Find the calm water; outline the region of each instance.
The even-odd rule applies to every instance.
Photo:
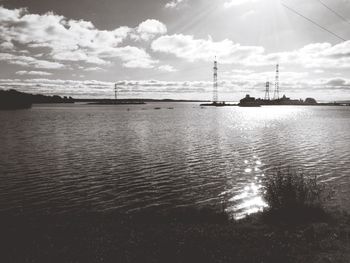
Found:
[[[260,180],[276,166],[288,166],[319,175],[322,181],[336,188],[336,195],[332,204],[346,209],[350,207],[350,107],[279,107],[245,108],[231,107],[202,109],[197,104],[183,103],[155,104],[128,106],[66,105],[35,106],[30,110],[0,111],[0,210],[16,213],[68,213],[86,211],[108,211],[115,210],[132,213],[141,209],[170,209],[183,206],[220,206],[225,199],[227,209],[237,217],[256,211],[265,205],[259,195]]]

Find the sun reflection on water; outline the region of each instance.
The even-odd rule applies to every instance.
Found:
[[[263,199],[261,195],[261,191],[262,185],[256,182],[253,182],[248,185],[246,185],[242,191],[238,193],[227,201],[233,205],[226,208],[226,212],[232,214],[235,219],[241,219],[251,214],[256,213],[262,210],[267,207],[266,203]]]
[[[225,191],[220,195],[225,195],[227,199],[226,203],[228,204],[225,211],[230,214],[236,219],[241,219],[251,214],[256,213],[261,211],[268,206],[264,200],[262,196],[262,178],[266,175],[261,171],[260,167],[263,163],[255,156],[253,156],[253,161],[244,160],[243,162],[246,168],[244,168],[242,172],[242,176],[248,176],[249,179],[247,183],[243,184],[238,188],[236,187],[233,189]]]

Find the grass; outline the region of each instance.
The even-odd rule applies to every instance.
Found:
[[[193,262],[209,263],[216,262],[268,263],[279,262],[289,263],[298,262],[334,262],[332,261],[321,261],[325,258],[337,257],[337,262],[349,262],[349,239],[350,227],[343,227],[321,223],[300,225],[289,227],[265,223],[257,217],[252,217],[239,221],[225,220],[214,211],[202,211],[186,209],[186,216],[181,212],[178,218],[174,213],[171,220],[166,214],[163,221],[161,215],[146,217],[140,214],[135,217],[120,217],[116,215],[84,215],[77,217],[64,216],[29,220],[21,218],[4,221],[0,220],[0,262],[80,262],[84,263],[97,262],[145,263],[150,262],[188,263]],[[320,261],[315,261],[317,257],[321,257]],[[199,214],[205,217],[199,219]],[[206,221],[206,215],[211,219]]]
[[[63,215],[59,217],[49,217],[27,218],[0,215],[0,262],[127,262],[137,263],[158,262],[181,263],[193,262],[210,263],[214,262],[267,263],[282,262],[286,263],[301,262],[350,262],[350,216],[341,215],[342,220],[329,222],[323,207],[323,202],[326,191],[316,178],[293,172],[277,172],[265,179],[265,198],[271,207],[262,213],[238,221],[230,220],[227,214],[210,209],[200,209],[186,208],[164,213],[159,211],[140,212],[131,216],[112,213],[102,214]]]
[[[274,222],[289,223],[307,223],[317,221],[322,221],[326,220],[328,216],[324,208],[324,203],[330,196],[324,185],[321,185],[318,181],[316,176],[310,176],[289,169],[287,170],[277,170],[272,174],[266,177],[264,181],[263,196],[269,206],[269,207],[264,214],[266,219]]]

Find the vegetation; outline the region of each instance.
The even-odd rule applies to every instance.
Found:
[[[297,173],[277,171],[273,176],[267,177],[265,184],[265,197],[270,206],[268,210],[239,221],[232,220],[224,213],[209,209],[197,209],[187,208],[164,212],[157,210],[136,213],[132,215],[109,213],[52,216],[28,218],[0,215],[0,262],[143,262],[163,262],[178,263],[197,262],[206,263],[217,262],[268,263],[281,262],[288,263],[299,262],[303,263],[340,262],[350,262],[350,216],[338,214],[336,221],[327,216],[309,216],[320,210],[325,215],[323,204],[325,189],[318,184],[316,178]],[[309,214],[306,218],[299,213]]]
[[[326,199],[330,198],[330,194],[328,194],[324,186],[319,184],[316,176],[307,176],[304,174],[289,170],[284,171],[280,170],[276,170],[272,175],[266,177],[264,184],[264,191],[263,195],[269,207],[265,213],[266,218],[275,222],[290,223],[307,223],[309,222],[326,220],[328,216],[324,209],[323,205]]]
[[[23,109],[30,108],[32,104],[32,102],[29,94],[21,93],[14,90],[5,91],[1,90],[0,90],[0,110],[5,109],[3,110],[14,109]]]
[[[12,89],[10,90],[0,90],[0,109],[21,109],[30,108],[33,103],[74,103],[74,99],[71,97],[65,97],[67,96],[61,97],[56,95],[52,96],[47,96],[39,94],[32,94],[20,92]]]

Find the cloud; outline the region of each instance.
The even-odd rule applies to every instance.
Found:
[[[5,89],[16,89],[23,92],[27,92],[37,94],[39,94],[69,96],[92,98],[99,97],[108,97],[108,95],[111,91],[113,87],[113,83],[93,80],[85,81],[72,80],[50,79],[39,78],[37,79],[0,79],[0,88]]]
[[[45,76],[49,76],[53,74],[48,72],[42,71],[17,71],[16,74],[19,75],[32,75]]]
[[[149,19],[145,21],[139,24],[139,25],[136,29],[137,34],[133,36],[137,39],[142,39],[148,41],[152,39],[158,35],[162,35],[167,33],[167,28],[164,24],[157,20],[153,19]]]
[[[323,74],[325,71],[321,69],[315,69],[313,72],[316,74]]]
[[[94,80],[87,80],[83,81],[75,80],[45,79],[39,79],[0,79],[0,88],[5,89],[16,89],[23,92],[47,94],[50,95],[57,94],[63,96],[72,96],[78,98],[114,98],[113,88],[115,83],[111,82],[98,81]],[[140,97],[149,95],[151,97],[160,97],[165,96],[170,97],[188,93],[205,92],[207,88],[211,87],[210,82],[199,81],[187,82],[173,82],[153,80],[126,80],[117,82],[121,96],[132,97]]]
[[[349,80],[342,78],[332,78],[334,79],[330,79],[326,81],[326,84],[327,86],[339,88],[339,87],[344,88],[346,88],[350,90],[350,80]]]
[[[294,64],[306,68],[314,68],[318,69],[323,68],[350,68],[350,41],[345,41],[339,44],[333,45],[329,43],[315,43],[307,45],[299,49],[292,51],[281,52],[266,54],[259,54],[258,56],[249,58],[243,62],[247,65],[256,66],[266,65],[274,61],[278,61],[283,64],[288,65]]]
[[[261,54],[265,51],[262,47],[250,46],[241,46],[240,44],[234,43],[230,40],[226,39],[219,42],[214,42],[210,37],[207,39],[195,39],[193,36],[180,34],[173,35],[166,35],[160,37],[153,42],[151,46],[154,51],[168,53],[192,62],[198,60],[212,61],[215,56],[219,59],[221,63],[233,63],[241,60],[247,57]]]
[[[0,50],[6,50],[4,51],[13,50],[15,49],[15,47],[12,42],[8,42],[4,41],[5,42],[0,43]]]
[[[90,67],[86,68],[82,67],[80,68],[83,69],[85,71],[91,71],[89,72],[93,71],[97,71],[104,70],[102,68],[98,67]]]
[[[105,48],[105,50],[100,54],[101,58],[118,58],[123,62],[123,66],[127,68],[153,68],[154,63],[155,64],[159,62],[157,60],[153,60],[151,57],[144,49],[131,46],[124,46],[126,47],[121,47],[116,49],[112,48]]]
[[[172,9],[178,8],[180,5],[180,4],[184,3],[184,0],[173,0],[165,4],[165,8]]]
[[[45,60],[43,60],[31,57],[22,55],[18,55],[7,53],[0,53],[0,61],[4,61],[8,63],[9,64],[17,65],[27,67],[37,68],[44,69],[60,69],[66,67],[62,64],[57,62],[53,62]]]
[[[167,72],[173,72],[177,71],[173,66],[169,65],[161,65],[163,66],[159,66],[158,68],[160,71]]]
[[[41,15],[29,13],[27,9],[22,8],[13,10],[0,7],[0,48],[5,49],[12,49],[12,53],[16,50],[14,44],[18,43],[24,49],[30,50],[33,54],[40,51],[46,50],[44,55],[48,58],[62,61],[62,63],[71,62],[81,62],[99,65],[107,65],[113,62],[113,59],[118,58],[123,61],[123,65],[128,67],[132,64],[132,67],[151,68],[156,61],[142,49],[135,46],[124,46],[121,44],[129,38],[148,41],[167,32],[166,26],[158,20],[150,19],[139,24],[136,28],[132,28],[124,26],[111,30],[102,30],[98,29],[89,21],[69,19],[65,17],[49,12]],[[134,58],[141,54],[142,63],[137,63]],[[105,54],[113,54],[110,58]],[[126,56],[129,55],[130,59]]]
[[[114,94],[113,91],[114,83],[94,80],[75,80],[41,79],[0,79],[0,88],[5,89],[9,89],[13,88],[25,92],[46,94],[51,95],[55,94],[63,96],[72,96],[78,98],[113,98]],[[148,80],[124,80],[117,82],[121,96],[127,98],[137,97],[138,98],[182,98],[203,99],[210,100],[212,95],[212,81],[170,81]],[[315,97],[317,99],[332,100],[344,98],[349,93],[350,79],[344,78],[321,78],[310,80],[304,78],[305,74],[293,72],[285,72],[280,85],[281,93],[293,98]],[[237,73],[234,78],[219,81],[219,97],[231,100],[238,100],[248,93],[256,97],[263,97],[265,88],[266,73],[256,74],[258,73],[244,74],[239,75]],[[333,97],[328,97],[330,93]]]
[[[227,39],[217,42],[213,41],[211,37],[207,39],[196,39],[191,35],[176,34],[172,35],[164,35],[154,40],[151,45],[152,50],[156,52],[160,52],[174,55],[179,58],[192,62],[197,61],[212,61],[215,55],[221,64],[234,64],[253,67],[272,65],[278,62],[287,65],[292,65],[301,66],[305,68],[350,68],[350,41],[345,41],[339,44],[333,45],[329,43],[313,43],[296,50],[281,52],[267,53],[262,46],[244,46]]]

